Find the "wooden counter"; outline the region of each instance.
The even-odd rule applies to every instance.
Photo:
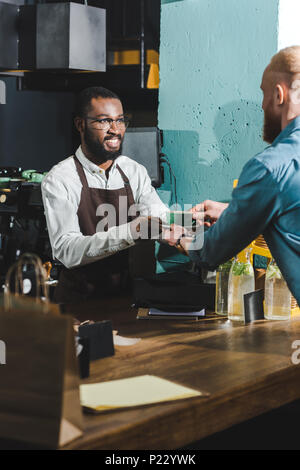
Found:
[[[97,415],[84,415],[85,434],[81,438],[68,445],[65,449],[173,449],[178,448],[300,398],[300,365],[293,365],[291,360],[293,340],[300,340],[300,320],[275,322],[263,321],[246,325],[232,325],[228,320],[215,316],[206,320],[185,321],[136,320],[136,310],[130,308],[127,298],[103,303],[99,308],[101,313],[87,309],[83,318],[98,319],[112,319],[114,329],[118,330],[120,335],[143,338],[137,345],[124,347],[117,346],[115,356],[93,362],[91,366],[91,376],[83,383],[91,383],[148,374],[156,375],[189,387],[210,393],[210,397],[203,397]]]

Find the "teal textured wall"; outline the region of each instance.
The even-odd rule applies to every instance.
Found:
[[[245,161],[265,147],[261,138],[263,118],[261,107],[262,95],[260,90],[261,76],[272,55],[277,52],[278,8],[278,0],[162,0],[161,11],[160,80],[159,101],[159,126],[164,132],[164,152],[169,158],[177,178],[178,203],[183,204],[194,204],[206,198],[218,200],[230,200],[233,179],[238,178]],[[170,190],[168,170],[162,190]]]

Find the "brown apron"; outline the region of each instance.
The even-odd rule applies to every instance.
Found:
[[[59,283],[55,290],[54,300],[59,303],[71,303],[100,298],[106,295],[119,292],[123,288],[125,288],[126,272],[128,272],[128,250],[125,249],[103,259],[89,264],[70,269],[63,267],[59,279]],[[105,216],[96,216],[97,207],[102,204],[110,204],[114,206],[116,211],[116,226],[120,226],[120,217],[119,196],[126,196],[127,204],[127,223],[135,218],[128,216],[128,208],[135,203],[131,187],[128,179],[120,167],[116,165],[124,183],[124,187],[119,189],[112,190],[93,188],[89,187],[83,167],[75,155],[74,160],[76,167],[82,186],[81,197],[77,213],[80,228],[82,235],[89,236],[95,234],[97,225]]]

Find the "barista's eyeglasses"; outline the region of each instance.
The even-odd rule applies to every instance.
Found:
[[[110,129],[113,124],[114,122],[118,130],[124,130],[128,127],[129,123],[129,119],[126,117],[115,119],[108,118],[98,119],[94,117],[89,117],[88,115],[85,119],[92,121],[90,127],[95,129],[100,130],[106,131]]]

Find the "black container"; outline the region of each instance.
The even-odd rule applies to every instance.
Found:
[[[89,340],[90,360],[95,360],[106,357],[114,355],[113,335],[112,330],[112,324],[110,320],[102,321],[79,326],[79,334],[80,338],[88,338]]]
[[[138,278],[134,279],[134,302],[136,307],[152,307],[167,311],[197,311],[203,308],[214,311],[215,305],[215,284],[206,284],[202,283],[199,275],[188,272],[175,272],[173,273],[165,273],[157,274],[144,278]]]

